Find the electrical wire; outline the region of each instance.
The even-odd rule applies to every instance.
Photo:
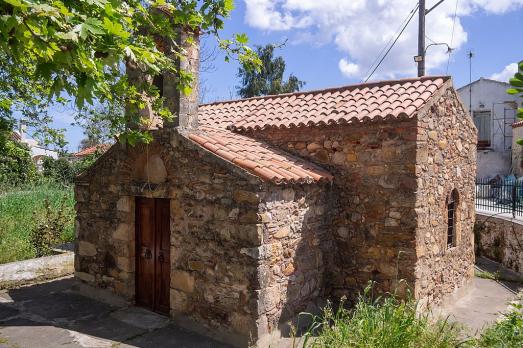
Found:
[[[411,21],[419,6],[419,2],[410,13],[407,21],[402,28],[400,32],[399,32],[394,40],[383,56],[378,63],[374,68],[370,74],[365,78],[364,82],[367,82],[372,76],[387,56],[388,54],[394,46],[403,33],[406,28]]]
[[[452,29],[451,39],[450,43],[450,47],[452,47],[453,43],[454,34],[455,30],[455,25],[457,13],[458,6],[459,0],[456,0],[455,10],[454,15]],[[448,75],[449,66],[452,53],[452,51],[449,52],[449,53],[446,70],[446,75]]]
[[[367,71],[364,76],[368,76],[370,72],[378,61],[389,45],[392,43],[394,36],[393,36],[380,51],[377,56],[376,58],[369,67]],[[396,31],[396,35],[401,29],[404,25],[405,23],[408,19],[410,15],[410,12],[405,19],[402,22]],[[419,2],[414,9],[413,11],[417,10],[418,6],[419,8]]]

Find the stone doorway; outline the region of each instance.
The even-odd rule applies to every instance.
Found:
[[[136,197],[136,250],[137,254],[136,261],[136,304],[150,309],[163,314],[169,314],[170,306],[169,300],[170,284],[170,199]]]

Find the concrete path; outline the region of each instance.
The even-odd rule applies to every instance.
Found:
[[[0,348],[53,348],[57,347],[74,348],[129,348],[133,347],[154,348],[170,347],[185,348],[227,348],[228,346],[204,337],[186,331],[175,326],[165,317],[140,308],[109,304],[85,297],[74,291],[75,283],[73,279],[67,278],[46,283],[0,292]]]
[[[104,302],[83,296],[77,289],[77,283],[71,278],[58,280],[12,290],[0,291],[0,348],[53,348],[58,347],[73,348],[130,348],[134,347],[149,348],[175,347],[180,348],[228,348],[228,346],[210,339],[184,330],[169,322],[168,318],[137,307],[131,307],[113,302]],[[496,281],[487,279],[475,278],[469,289],[457,297],[448,301],[446,305],[433,313],[462,323],[468,327],[472,335],[497,319],[501,312],[507,309],[509,301],[514,300],[521,289],[521,283]],[[493,271],[493,264],[487,263],[479,267]]]
[[[497,320],[501,314],[507,310],[510,302],[516,300],[523,289],[522,282],[513,281],[521,275],[503,268],[498,264],[487,259],[479,259],[476,265],[476,270],[497,273],[503,279],[511,279],[509,280],[494,280],[475,277],[470,287],[453,298],[449,298],[443,306],[435,310],[435,313],[439,315],[461,323],[466,327],[471,335],[475,335],[484,328]]]

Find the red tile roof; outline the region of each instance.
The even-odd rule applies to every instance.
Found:
[[[359,84],[337,88],[306,92],[260,97],[201,105],[199,111],[199,119],[202,124],[239,131],[264,129],[272,127],[285,128],[304,126],[316,126],[395,118],[398,119],[414,117],[417,112],[450,77],[437,76]]]
[[[189,133],[187,137],[220,157],[266,180],[277,184],[290,183],[311,183],[332,180],[332,175],[316,165],[287,153],[262,141],[238,134],[243,131],[264,129],[273,127],[284,128],[303,126],[316,126],[387,119],[401,119],[414,117],[419,110],[450,77],[424,77],[418,78],[368,83],[324,90],[260,97],[201,105],[199,109],[199,118],[200,128]]]
[[[99,150],[103,152],[104,152],[110,148],[112,144],[102,144],[98,145],[86,148],[78,152],[73,154],[73,156],[79,158],[86,157],[86,156],[94,154],[94,153]]]
[[[518,128],[523,126],[523,121],[519,121],[517,122],[516,122],[512,124],[512,128]]]
[[[326,181],[331,181],[333,177],[330,173],[307,161],[294,156],[261,141],[223,129],[214,128],[202,126],[197,130],[193,131],[188,134],[189,138],[218,156],[240,167],[261,178],[265,181],[270,181],[277,184],[292,183],[310,183]]]

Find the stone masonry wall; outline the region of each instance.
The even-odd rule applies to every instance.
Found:
[[[124,149],[116,145],[87,173],[78,179],[76,187],[77,239],[75,267],[77,277],[95,286],[109,289],[131,301],[134,297],[135,240],[134,217],[134,196],[171,198],[171,315],[188,317],[204,326],[242,337],[257,337],[256,319],[258,315],[257,298],[259,287],[256,260],[239,250],[260,247],[262,240],[262,229],[258,221],[259,192],[262,188],[260,180],[246,174],[198,148],[172,130],[156,132],[156,139],[153,144]]]
[[[377,290],[388,291],[394,289],[398,279],[406,279],[411,285],[414,279],[416,214],[414,210],[416,185],[415,169],[416,147],[416,120],[386,121],[315,128],[259,131],[250,135],[261,138],[286,150],[317,163],[334,174],[333,195],[330,201],[332,232],[335,240],[334,263],[328,286],[334,297],[346,296],[353,298],[372,280],[376,281]]]
[[[486,214],[476,213],[476,220],[475,229],[478,254],[500,263],[506,267],[516,272],[523,273],[523,222],[519,220],[496,216],[490,216]]]
[[[475,164],[476,148],[476,130],[453,90],[449,88],[436,95],[434,105],[428,105],[419,118],[416,167],[417,183],[416,210],[418,217],[416,240],[416,251],[418,259],[416,267],[416,282],[415,295],[427,303],[438,302],[446,294],[450,293],[466,283],[473,276],[474,254],[473,244],[474,206],[474,187],[476,168]],[[458,194],[455,248],[447,248],[447,198],[455,188]]]
[[[259,323],[261,335],[272,334],[276,329],[286,332],[286,321],[296,316],[324,295],[326,280],[331,277],[333,264],[332,259],[333,244],[331,231],[328,225],[330,185],[325,185],[299,185],[284,187],[267,186],[267,190],[262,195],[263,202],[260,206],[260,214],[263,231],[263,248],[258,269],[260,285],[259,303],[258,307],[260,315]]]

